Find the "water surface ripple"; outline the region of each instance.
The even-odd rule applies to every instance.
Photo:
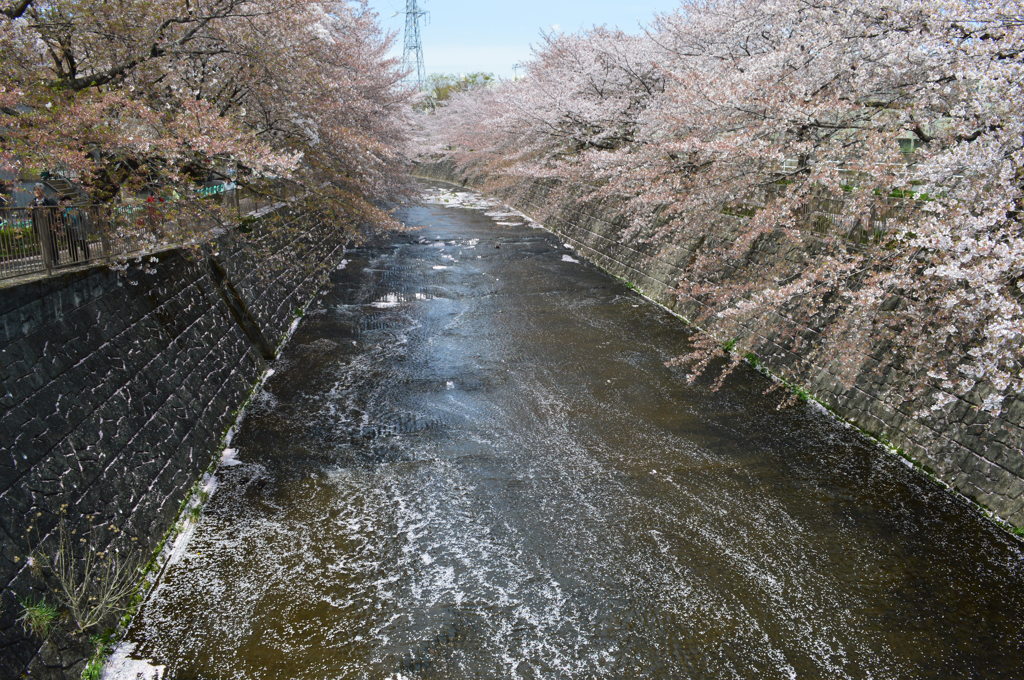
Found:
[[[129,631],[130,655],[164,668],[162,677],[178,680],[334,679],[772,678],[1024,678],[1024,561],[1018,545],[951,496],[808,406],[778,412],[762,377],[744,369],[715,393],[663,364],[688,346],[681,323],[578,258],[550,235],[513,213],[433,188],[433,201],[404,209],[405,223],[425,226],[350,252],[325,295],[312,306],[235,440],[237,463],[217,470],[218,487],[181,559],[170,567]]]

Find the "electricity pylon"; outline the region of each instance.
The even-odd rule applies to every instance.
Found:
[[[425,71],[420,30],[420,20],[428,14],[420,8],[418,0],[406,0],[406,21],[404,37],[403,64],[410,72],[409,79],[415,85],[418,90],[423,90],[425,83]]]

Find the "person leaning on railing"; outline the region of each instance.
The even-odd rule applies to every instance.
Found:
[[[68,242],[72,261],[88,260],[90,256],[87,234],[86,216],[81,208],[73,206],[71,198],[66,196],[61,198],[60,203],[61,209],[59,217],[64,229]]]
[[[36,236],[47,248],[43,255],[49,254],[50,265],[55,265],[59,264],[59,245],[60,225],[56,214],[57,203],[53,198],[46,196],[43,184],[36,183],[33,190],[35,195],[29,205],[32,209],[32,222]]]

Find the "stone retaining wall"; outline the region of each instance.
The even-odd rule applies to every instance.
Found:
[[[0,290],[0,583],[0,677],[78,677],[82,664],[82,649],[49,643],[47,652],[17,624],[21,600],[48,596],[27,560],[39,545],[51,545],[59,519],[100,550],[149,555],[172,524],[183,500],[217,453],[219,443],[300,310],[320,288],[324,273],[344,252],[341,229],[283,209],[259,220],[249,235],[229,235],[200,250],[169,250],[156,255],[149,274],[139,264],[120,274],[104,266]]]
[[[852,383],[837,378],[838,368],[822,361],[813,365],[812,380],[802,387],[842,418],[899,449],[945,484],[1017,526],[1024,526],[1024,395],[1008,395],[1002,416],[994,418],[978,408],[986,394],[984,387],[957,399],[941,412],[925,418],[916,415],[925,405],[921,399],[908,397],[922,378],[902,369],[899,333],[914,333],[914,328],[896,328],[891,334],[876,336],[863,356],[857,357],[860,369]],[[446,163],[419,166],[416,174],[474,188],[492,187],[500,198],[551,228],[593,263],[638,287],[644,294],[687,318],[695,317],[702,302],[679,294],[675,288],[706,241],[645,244],[622,238],[621,233],[628,221],[612,202],[590,203],[573,197],[583,193],[548,181],[506,180],[470,175]],[[750,348],[772,372],[785,378],[793,366],[814,356],[815,343],[827,342],[827,320],[800,332],[805,345],[799,354],[779,338],[776,328],[792,323],[784,310],[770,310],[748,326]],[[756,277],[758,270],[784,259],[793,270],[803,266],[814,254],[791,246],[783,247],[771,239],[761,239],[732,272],[723,272],[722,277]],[[720,233],[713,238],[728,239],[732,235]],[[899,299],[892,300],[892,308],[899,309]]]

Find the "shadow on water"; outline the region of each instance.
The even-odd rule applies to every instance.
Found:
[[[128,636],[133,656],[166,668],[164,678],[192,678],[1017,678],[1024,677],[1022,557],[1019,546],[963,504],[853,433],[806,406],[778,412],[761,375],[741,370],[718,393],[686,382],[663,362],[685,350],[688,336],[679,322],[587,264],[572,262],[556,239],[491,206],[467,210],[464,196],[405,209],[406,222],[427,226],[351,252],[324,295],[313,305],[235,439],[239,463],[218,470],[218,486],[189,545],[137,617]]]

